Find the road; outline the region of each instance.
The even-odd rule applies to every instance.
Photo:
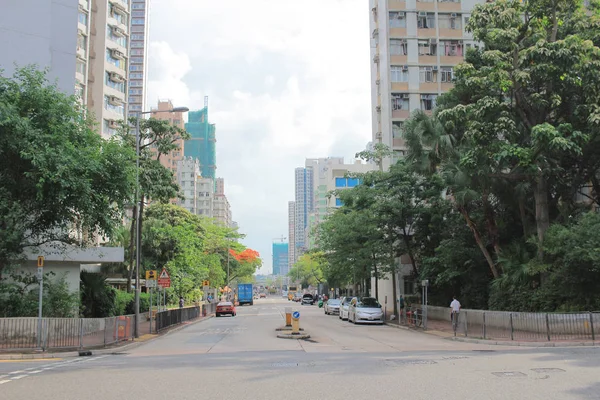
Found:
[[[0,399],[20,400],[141,399],[278,399],[288,398],[317,400],[358,399],[544,399],[600,399],[600,348],[539,348],[505,347],[455,342],[422,333],[382,326],[356,326],[332,316],[327,316],[315,306],[295,306],[301,313],[301,324],[312,337],[307,341],[277,339],[275,329],[283,324],[283,309],[291,303],[277,299],[260,299],[252,306],[239,307],[237,317],[211,318],[164,336],[121,354],[22,362],[0,362]]]

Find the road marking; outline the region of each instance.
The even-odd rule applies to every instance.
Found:
[[[9,372],[9,375],[18,374],[24,373],[26,371],[20,370],[19,371]]]
[[[0,385],[6,383],[10,382],[10,380],[2,380],[1,382],[0,380]]]
[[[30,371],[29,374],[36,374],[42,372],[42,370],[37,370],[33,371]]]
[[[20,376],[15,376],[10,379],[12,380],[18,380],[27,376],[28,375],[18,375]]]

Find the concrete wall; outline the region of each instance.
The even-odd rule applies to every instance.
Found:
[[[69,94],[74,94],[75,82],[78,9],[78,0],[3,0],[0,15],[0,69],[4,69],[4,76],[11,76],[15,67],[15,62],[19,66],[35,63],[41,68],[50,68],[49,77],[52,81],[57,80],[59,90]]]

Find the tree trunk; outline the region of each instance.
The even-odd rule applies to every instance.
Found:
[[[529,235],[528,230],[529,232],[528,227],[526,215],[525,200],[523,197],[519,197],[518,202],[520,217],[521,220],[524,237],[526,240]]]
[[[538,257],[541,262],[544,256],[543,249],[543,244],[545,233],[549,227],[549,217],[548,194],[548,186],[547,179],[542,175],[544,174],[540,172],[534,186],[534,195],[535,203],[536,221],[538,240]]]
[[[127,292],[131,294],[131,287],[134,268],[133,269],[134,255],[134,245],[136,242],[135,230],[137,222],[137,204],[135,204],[132,213],[132,218],[130,232],[129,258],[129,272],[127,282]]]
[[[379,301],[379,292],[378,288],[379,278],[377,265],[374,265],[374,269],[375,285],[375,296],[378,301]]]
[[[466,221],[468,226],[472,230],[473,234],[478,246],[482,252],[489,266],[493,276],[495,279],[499,278],[499,274],[495,264],[489,252],[484,244],[476,226],[470,218],[467,211],[462,207],[458,208]]]
[[[139,263],[140,265],[140,270],[142,267],[142,263],[141,265],[142,257],[142,237],[143,217],[144,205],[145,205],[144,201],[145,195],[142,193],[141,195],[139,219],[138,233],[140,236],[139,245],[140,243],[140,249],[139,253],[140,259]],[[140,273],[140,271],[137,272]]]
[[[410,239],[409,235],[405,234],[403,234],[403,240],[406,246],[407,252],[411,261],[411,263],[413,270],[414,275],[417,277],[419,276],[418,268],[417,267],[416,262],[412,248],[412,246],[410,243]]]
[[[495,221],[495,216],[492,208],[489,202],[489,196],[486,192],[482,196],[483,208],[485,216],[488,233],[490,239],[495,252],[497,258],[500,256],[501,250],[499,243],[499,235],[497,225]]]
[[[397,272],[395,266],[392,270],[392,274],[393,294],[393,304],[394,304],[393,308],[393,312],[395,316],[398,320],[399,321],[398,309],[397,292]]]

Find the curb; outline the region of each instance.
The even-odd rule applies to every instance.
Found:
[[[157,334],[153,337],[147,340],[142,341],[124,342],[120,345],[115,345],[109,348],[89,349],[84,349],[76,351],[62,352],[50,352],[28,353],[4,354],[0,354],[0,361],[11,360],[28,360],[43,359],[80,357],[80,352],[92,352],[86,356],[103,355],[130,350],[134,349],[146,343],[152,342],[157,339],[179,331],[191,326],[214,317],[210,315],[191,322],[178,325],[161,333]]]
[[[573,347],[593,347],[600,346],[600,342],[596,341],[583,341],[561,342],[533,342],[511,341],[505,341],[489,339],[479,339],[463,337],[454,337],[449,333],[447,336],[434,333],[431,331],[421,331],[404,326],[402,326],[385,322],[385,325],[399,329],[431,335],[445,340],[477,344],[481,344],[502,346],[525,347],[550,348]]]

